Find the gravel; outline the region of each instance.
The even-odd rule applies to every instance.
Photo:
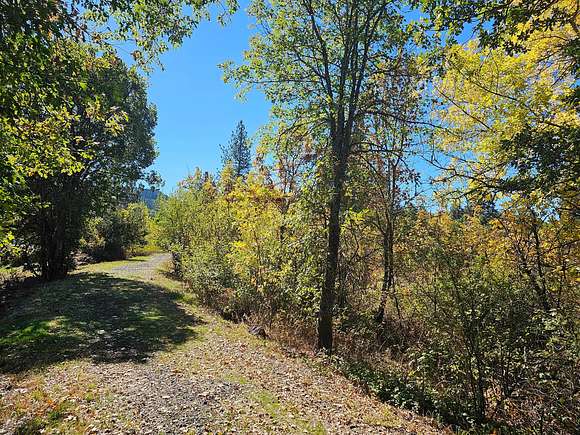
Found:
[[[171,257],[170,253],[158,253],[150,256],[145,261],[138,259],[129,260],[129,264],[124,265],[113,268],[110,271],[111,273],[124,276],[135,276],[146,280],[151,279],[159,268],[170,261]]]

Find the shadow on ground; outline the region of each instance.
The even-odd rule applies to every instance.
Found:
[[[169,348],[196,336],[195,326],[200,324],[200,320],[185,311],[177,302],[180,296],[156,285],[144,282],[124,279],[100,273],[84,273],[53,283],[39,287],[34,293],[14,306],[8,308],[8,312],[0,321],[0,373],[16,373],[68,360],[87,358],[95,362],[120,362],[127,361],[144,362],[153,352]]]

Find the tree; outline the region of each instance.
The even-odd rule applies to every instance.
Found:
[[[575,80],[564,58],[545,56],[556,49],[554,43],[558,38],[541,33],[532,35],[526,43],[526,52],[514,57],[509,55],[501,48],[491,50],[481,46],[477,41],[472,41],[465,47],[455,46],[449,49],[446,73],[436,83],[435,89],[441,104],[438,117],[444,127],[436,136],[440,147],[451,154],[460,153],[451,165],[443,165],[447,170],[447,179],[462,177],[469,181],[469,191],[478,192],[482,196],[491,194],[536,196],[556,201],[566,210],[573,210],[578,207],[577,188],[578,165],[577,160],[580,129],[580,118],[577,108],[569,104],[568,93]],[[564,28],[551,32],[562,34],[562,40],[568,31]]]
[[[459,2],[451,2],[447,0],[412,0],[412,4],[422,9],[427,15],[427,26],[431,29],[439,31],[448,31],[452,40],[462,31],[466,23],[472,23],[475,31],[483,46],[490,48],[503,48],[511,54],[525,52],[527,48],[525,44],[534,32],[545,32],[560,27],[570,26],[577,36],[579,32],[578,23],[578,16],[579,12],[577,2],[573,0],[516,1],[510,0],[467,0]],[[577,47],[578,41],[573,39],[564,39],[559,42],[567,46],[567,55],[574,56],[573,49]]]
[[[318,329],[318,348],[332,352],[333,340],[333,316],[336,280],[339,255],[341,210],[348,164],[353,150],[359,145],[360,136],[359,132],[366,116],[381,111],[373,93],[374,79],[382,74],[390,74],[396,61],[397,48],[405,45],[409,35],[404,35],[400,27],[402,19],[391,1],[352,0],[302,0],[297,2],[283,1],[268,5],[262,1],[255,1],[248,10],[256,19],[260,33],[252,38],[250,50],[245,53],[246,64],[235,68],[230,63],[224,65],[227,79],[235,81],[243,91],[255,86],[261,89],[274,104],[273,114],[282,119],[287,119],[290,126],[307,127],[318,140],[316,152],[318,157],[327,166],[326,181],[329,185],[326,259],[324,277],[321,294]]]
[[[498,139],[491,152],[496,166],[486,174],[484,170],[474,171],[475,182],[506,194],[519,193],[526,195],[536,192],[561,199],[571,211],[579,207],[576,195],[579,169],[577,159],[580,133],[579,114],[580,90],[578,83],[580,69],[578,13],[578,1],[572,0],[525,1],[498,0],[488,1],[476,0],[454,3],[438,0],[414,2],[429,14],[431,27],[437,30],[448,30],[452,37],[460,32],[466,22],[474,22],[477,40],[473,40],[465,52],[452,43],[445,52],[443,85],[437,94],[449,103],[453,112],[461,112],[475,128],[464,129],[460,136],[464,138],[475,132],[479,137],[486,129],[488,137]],[[487,109],[478,110],[463,99],[460,82],[465,83]],[[503,111],[509,111],[510,115],[501,121]],[[499,134],[494,133],[497,126],[501,126]],[[460,92],[452,90],[455,85]]]
[[[363,166],[362,170],[369,174],[364,187],[367,198],[366,205],[371,211],[371,225],[379,232],[382,248],[383,276],[380,301],[375,319],[379,323],[383,320],[388,296],[394,298],[400,321],[400,309],[395,289],[396,267],[395,250],[400,236],[399,221],[415,195],[420,181],[419,173],[412,167],[411,160],[416,149],[414,142],[419,131],[413,120],[421,118],[422,102],[420,96],[421,76],[417,59],[407,52],[401,51],[397,73],[379,79],[376,88],[383,106],[381,111],[390,110],[399,114],[399,118],[387,117],[380,113],[369,118],[364,129],[366,139],[365,143],[356,153]]]
[[[441,104],[437,115],[443,127],[434,137],[438,146],[451,160],[438,164],[444,170],[439,180],[449,183],[451,194],[478,203],[500,200],[503,208],[517,214],[521,228],[510,224],[504,212],[499,219],[508,238],[512,241],[517,265],[528,282],[541,308],[547,313],[553,306],[551,286],[544,276],[556,274],[559,267],[546,259],[547,252],[574,247],[578,242],[577,237],[568,237],[569,229],[576,225],[570,218],[578,209],[578,165],[580,117],[576,108],[569,106],[566,96],[575,80],[563,59],[545,57],[547,53],[551,53],[558,38],[546,37],[545,33],[534,33],[525,43],[526,51],[518,56],[509,56],[503,48],[487,49],[475,41],[471,41],[464,47],[450,47],[447,71],[434,85]],[[552,220],[562,228],[562,236],[557,244],[550,246],[549,250],[542,249],[542,227]],[[554,29],[555,33],[568,33],[567,29]]]
[[[248,174],[251,166],[251,144],[248,138],[244,123],[240,120],[235,129],[232,133],[231,138],[227,146],[222,148],[222,162],[225,167],[229,163],[232,167],[235,177],[243,177]]]
[[[372,212],[371,225],[377,229],[380,234],[382,248],[383,276],[380,301],[375,319],[379,324],[383,319],[388,296],[393,297],[399,310],[395,288],[396,268],[395,248],[399,235],[399,221],[413,197],[413,190],[419,183],[419,176],[416,170],[409,166],[410,154],[410,132],[407,126],[397,124],[389,125],[381,125],[380,120],[374,138],[377,148],[360,157],[369,173],[368,193],[370,197],[368,206]]]
[[[105,0],[0,0],[0,143],[0,249],[13,238],[13,228],[18,218],[32,201],[25,183],[27,177],[67,174],[81,170],[81,162],[68,152],[65,137],[75,113],[71,112],[70,97],[65,91],[73,80],[86,85],[78,75],[80,65],[75,65],[76,57],[66,50],[66,41],[80,42],[89,41],[105,53],[113,53],[118,41],[131,41],[135,48],[132,54],[136,67],[147,70],[170,45],[177,46],[208,13],[207,7],[213,2],[186,0],[175,1],[153,0],[144,2],[140,0],[117,1]],[[224,15],[234,10],[237,6],[234,0],[225,0]],[[62,68],[52,68],[58,64]]]
[[[29,176],[26,180],[26,187],[38,202],[28,208],[19,222],[17,242],[27,249],[32,268],[39,268],[43,279],[50,280],[64,277],[72,265],[72,254],[78,245],[85,219],[103,209],[118,203],[135,191],[136,182],[145,177],[144,169],[151,165],[156,155],[153,138],[153,130],[156,123],[156,111],[147,101],[145,82],[114,55],[97,56],[94,47],[69,43],[66,49],[75,59],[75,64],[81,66],[79,74],[83,81],[72,81],[63,91],[70,97],[71,111],[75,116],[69,122],[68,129],[60,138],[69,154],[74,156],[81,169],[65,173],[60,172]],[[52,68],[59,69],[60,65],[56,64]]]
[[[40,1],[36,2],[0,1],[0,142],[0,240],[0,248],[13,238],[12,230],[16,219],[30,202],[30,198],[26,191],[25,178],[31,175],[78,170],[74,157],[67,153],[60,138],[61,132],[66,130],[71,116],[66,105],[66,98],[59,93],[58,89],[65,77],[54,76],[54,69],[49,68],[52,63],[60,63],[62,72],[69,74],[68,79],[75,80],[76,76],[71,59],[54,36],[55,31],[69,29],[55,2]]]

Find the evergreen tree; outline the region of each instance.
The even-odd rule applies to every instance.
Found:
[[[244,176],[248,174],[251,166],[251,144],[247,136],[247,132],[243,121],[239,121],[239,122],[232,134],[231,138],[227,146],[222,148],[222,163],[224,167],[229,163],[232,167],[236,177]]]

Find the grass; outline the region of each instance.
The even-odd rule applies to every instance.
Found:
[[[259,404],[261,408],[274,422],[278,422],[282,421],[297,429],[302,433],[318,435],[326,434],[324,427],[320,421],[312,422],[299,417],[299,410],[284,404],[279,401],[273,394],[266,390],[262,389],[255,389],[250,395],[250,399]]]
[[[15,419],[19,421],[18,425],[12,429],[12,433],[19,434],[60,433],[86,433],[88,424],[85,419],[81,417],[81,409],[89,403],[96,400],[95,385],[87,382],[83,377],[78,378],[74,389],[64,390],[59,384],[51,385],[47,384],[39,374],[33,374],[26,382],[25,387],[15,399],[11,406],[0,406],[0,419]],[[68,370],[64,366],[62,370]]]
[[[0,322],[0,373],[16,373],[63,361],[84,358],[99,362],[144,361],[154,352],[178,345],[197,335],[196,327],[201,324],[200,319],[184,310],[179,304],[178,295],[156,284],[125,279],[97,272],[83,272],[61,281],[43,285],[31,296],[12,308]]]

